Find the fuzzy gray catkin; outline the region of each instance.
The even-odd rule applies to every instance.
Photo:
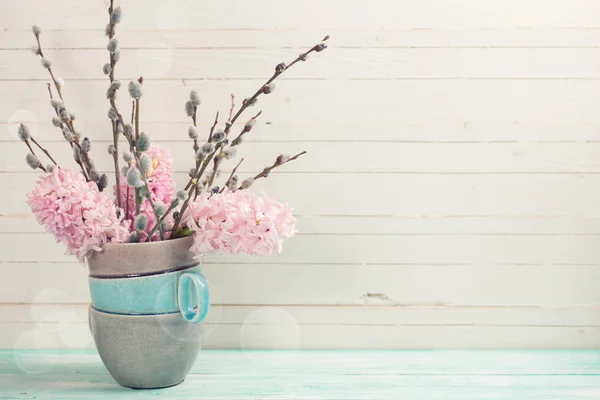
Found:
[[[141,231],[145,229],[146,229],[148,223],[148,219],[146,215],[144,214],[140,214],[135,217],[134,222],[135,229]]]
[[[218,132],[214,132],[211,138],[212,141],[216,143],[218,143],[224,140],[225,138],[225,133],[222,131],[216,131]]]
[[[43,57],[42,59],[41,57],[41,64],[45,69],[49,69],[52,65],[52,62],[50,60]]]
[[[137,232],[133,232],[128,236],[127,241],[129,243],[138,243],[140,239],[138,234]]]
[[[81,143],[81,149],[84,153],[88,153],[91,149],[91,143],[89,139],[89,138],[85,137]]]
[[[184,201],[188,198],[188,194],[187,191],[183,190],[178,190],[176,194],[177,199],[179,199],[179,201]]]
[[[96,168],[92,168],[89,172],[90,178],[92,181],[97,182],[99,181],[100,177],[100,175]]]
[[[108,112],[107,114],[110,120],[116,121],[118,118],[118,116],[115,110],[111,107]]]
[[[58,99],[51,99],[51,105],[55,110],[59,110],[60,109],[64,106],[62,101]]]
[[[31,136],[29,128],[24,124],[20,124],[18,128],[18,135],[20,139],[20,140],[25,141],[29,140]]]
[[[28,153],[26,156],[26,162],[31,168],[35,170],[41,166],[41,164],[39,160],[36,156],[31,153]]]
[[[149,137],[146,133],[142,132],[139,136],[138,141],[137,139],[136,147],[138,151],[143,152],[147,151],[150,147],[151,142]]]
[[[124,151],[122,156],[123,156],[124,161],[127,163],[131,163],[133,161],[133,157],[132,153],[128,151]]]
[[[120,6],[118,6],[114,8],[110,16],[110,22],[115,25],[120,23],[122,18],[122,10]]]
[[[63,136],[67,142],[71,142],[73,141],[75,137],[73,133],[69,130],[67,128],[63,128],[62,132],[63,134]]]
[[[132,99],[140,99],[142,96],[143,91],[142,90],[142,86],[139,82],[135,81],[131,81],[128,86],[128,90],[130,95]]]
[[[140,158],[140,168],[143,173],[145,173],[151,169],[152,165],[152,159],[147,154],[143,154]]]
[[[188,117],[192,117],[195,113],[195,107],[192,101],[187,101],[185,104],[185,110],[186,114]]]
[[[243,104],[247,107],[251,107],[257,104],[257,98],[246,98],[245,100],[244,98]]]
[[[129,186],[137,187],[140,186],[141,182],[141,174],[138,168],[132,167],[127,170],[126,179]]]
[[[215,148],[213,143],[204,143],[201,148],[201,152],[205,155],[209,154],[213,152]]]
[[[108,183],[108,178],[106,174],[102,174],[99,179],[97,184],[100,191],[107,187]]]
[[[197,139],[198,137],[198,131],[196,127],[194,126],[190,126],[188,129],[188,134],[191,140],[192,139]]]
[[[166,207],[164,203],[160,201],[158,201],[154,203],[154,208],[153,210],[156,215],[161,216],[166,213]]]
[[[81,163],[81,154],[80,150],[78,146],[73,146],[73,155],[74,159],[77,163]]]
[[[223,151],[223,156],[228,159],[234,158],[237,153],[237,149],[234,147],[229,147]]]
[[[118,49],[119,51],[119,43],[117,39],[115,38],[109,40],[107,45],[107,49],[109,52],[114,54]]]
[[[192,105],[196,106],[200,105],[201,101],[198,92],[194,90],[193,89],[190,93],[190,101],[192,104]]]
[[[241,186],[243,189],[247,189],[247,188],[251,187],[254,182],[254,179],[252,178],[247,178],[242,182]]]

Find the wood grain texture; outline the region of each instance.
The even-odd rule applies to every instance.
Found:
[[[597,398],[600,381],[597,364],[600,357],[596,351],[574,352],[478,352],[474,351],[430,352],[274,352],[216,351],[204,350],[184,383],[171,389],[136,391],[118,386],[112,379],[94,351],[7,351],[0,353],[0,377],[6,398],[54,399],[58,395],[63,399],[104,398],[108,395],[116,399],[160,398],[183,399],[192,396],[197,399],[300,399],[304,400],[325,399],[353,400],[364,399],[396,399],[400,396],[417,400],[440,398],[452,400],[472,400],[489,397],[531,400],[551,399],[558,400],[567,398],[577,400]],[[36,379],[31,379],[32,372],[36,373]]]
[[[241,4],[234,0],[226,0],[209,5],[191,0],[184,0],[167,5],[157,0],[145,1],[142,8],[140,0],[122,0],[124,10],[135,10],[135,18],[124,19],[123,26],[132,29],[156,29],[160,30],[210,28],[253,29],[302,27],[323,29],[336,28],[404,28],[409,27],[462,29],[466,28],[567,27],[596,27],[600,12],[600,6],[592,0],[554,0],[550,2],[542,0],[530,0],[524,4],[517,0],[500,3],[490,0],[461,0],[451,3],[440,0],[419,1],[405,0],[391,2],[387,0],[377,0],[367,3],[361,0],[308,0],[301,3],[288,4],[273,0],[262,1],[259,7],[249,3]],[[8,30],[29,29],[32,20],[49,29],[103,29],[106,23],[105,4],[99,0],[85,5],[67,0],[57,0],[52,5],[34,0],[24,0],[21,7],[29,12],[21,14],[20,9],[7,10],[4,21]],[[55,15],[67,16],[60,21]]]
[[[282,29],[263,27],[259,29],[245,28],[207,28],[203,26],[185,27],[175,27],[171,29],[148,28],[144,29],[137,29],[129,25],[130,20],[123,23],[119,30],[121,48],[125,50],[150,49],[252,49],[256,50],[296,48],[300,50],[328,34],[333,38],[331,45],[338,49],[359,48],[365,49],[382,48],[539,48],[597,48],[600,40],[600,29],[577,27],[528,27],[505,26],[499,27],[477,28],[472,27],[425,29],[414,27],[381,27],[376,25],[357,28],[339,28],[334,25],[323,29],[304,27]],[[99,33],[101,28],[66,29],[62,27],[55,30],[44,30],[44,44],[49,50],[62,49],[106,49],[106,38]],[[28,26],[23,29],[0,31],[0,42],[3,50],[29,50],[33,37]]]
[[[273,255],[268,258],[268,262],[274,264],[420,264],[468,264],[481,265],[486,263],[497,264],[596,264],[600,253],[600,235],[428,235],[424,236],[402,235],[318,235],[300,235],[285,243],[286,250],[279,255]],[[0,262],[47,262],[61,263],[73,261],[71,257],[63,254],[64,250],[61,244],[55,243],[54,238],[46,234],[9,234],[2,237],[5,249],[0,255]],[[217,260],[228,263],[260,263],[261,259],[243,255],[220,255]],[[23,254],[20,244],[25,242],[37,251]]]
[[[598,306],[540,307],[389,306],[384,305],[340,306],[216,305],[211,308],[206,324],[204,343],[205,348],[260,349],[498,349],[532,348],[590,349],[599,346]],[[0,324],[3,334],[0,338],[0,349],[28,349],[93,348],[87,317],[87,305],[34,303],[30,305],[0,305]]]
[[[354,348],[599,347],[600,260],[600,122],[597,106],[600,102],[600,5],[594,0],[460,0],[449,2],[442,0],[307,0],[300,2],[223,0],[211,3],[183,0],[168,4],[154,0],[119,0],[125,15],[118,34],[123,52],[117,75],[124,82],[144,75],[142,129],[175,156],[176,181],[185,183],[191,154],[183,105],[191,89],[198,89],[202,99],[199,117],[201,134],[207,134],[216,111],[227,111],[231,92],[240,100],[253,93],[271,73],[275,63],[289,60],[329,33],[331,47],[285,74],[273,94],[263,97],[253,111],[264,112],[242,149],[242,176],[258,172],[281,152],[309,152],[255,186],[295,206],[300,234],[285,244],[283,255],[261,259],[223,256],[208,260],[205,269],[214,296],[207,347]],[[93,140],[93,154],[98,168],[109,173],[112,164],[105,150],[110,138],[102,63],[106,63],[106,1],[23,0],[0,15],[0,161],[0,347],[90,347],[84,307],[89,300],[85,271],[35,221],[23,200],[37,179],[24,163],[25,150],[15,134],[19,122],[27,122],[35,136],[66,166],[71,158],[60,132],[51,126],[45,72],[30,52],[32,22],[43,27],[42,41],[58,75],[65,79],[66,105],[77,114],[77,129]],[[576,398],[573,391],[544,392],[547,398]],[[117,100],[128,114],[129,98],[124,90]],[[420,399],[419,391],[406,389],[405,397]],[[422,398],[450,398],[445,390]],[[345,398],[342,391],[334,391],[324,398]],[[375,383],[363,383],[384,398]],[[234,162],[224,164],[223,173],[229,172]],[[241,117],[235,131],[251,116]],[[250,387],[252,383],[242,380],[239,387]]]
[[[287,77],[310,79],[431,79],[531,78],[538,79],[562,78],[599,79],[600,56],[597,48],[445,48],[416,48],[408,49],[354,48],[340,49],[335,47],[328,50],[327,56],[313,56],[310,63],[304,63]],[[155,49],[133,49],[127,52],[119,63],[119,77],[130,79],[140,73],[147,79],[175,78],[192,79],[202,78],[219,79],[259,78],[283,60],[292,60],[298,55],[299,49],[172,49],[164,45],[157,44]],[[66,49],[62,50],[49,50],[45,53],[53,62],[53,68],[61,73],[62,77],[69,80],[92,79],[103,79],[101,67],[90,71],[89,65],[103,65],[107,60],[107,49]],[[0,52],[0,76],[7,76],[14,80],[27,79],[47,79],[47,72],[32,60],[31,50],[27,49]],[[312,42],[322,39],[316,36],[308,42],[304,46],[310,48]],[[512,64],[503,63],[507,59],[515,60]]]
[[[287,77],[282,77],[275,92],[261,99],[254,108],[264,110],[263,119],[287,122],[358,122],[363,123],[390,122],[388,129],[396,130],[392,122],[466,122],[481,123],[510,122],[599,123],[594,105],[600,97],[600,80],[576,79],[468,79],[447,79],[443,78],[342,80],[332,79],[298,79],[290,71]],[[145,120],[155,122],[186,121],[183,106],[191,90],[195,89],[202,93],[201,123],[208,127],[217,110],[229,110],[231,93],[243,98],[254,93],[270,75],[270,68],[262,76],[251,79],[216,80],[211,78],[150,80],[144,84]],[[38,81],[8,80],[0,81],[0,91],[7,93],[19,93],[19,96],[4,97],[0,105],[0,119],[10,121],[16,117],[31,121],[50,121],[53,113],[46,97],[45,79]],[[107,83],[105,78],[100,80],[67,80],[64,90],[67,104],[83,120],[106,122],[107,102],[105,98]],[[119,100],[122,109],[130,109],[129,99],[122,94]],[[250,112],[242,121],[251,117]]]
[[[253,188],[273,195],[280,200],[291,203],[298,213],[309,215],[419,215],[510,216],[519,215],[539,217],[546,216],[579,216],[596,217],[600,215],[597,200],[600,196],[600,174],[482,174],[354,173],[293,173],[283,170],[257,182]],[[37,178],[34,173],[0,173],[0,186],[11,193],[24,195],[32,190]],[[7,214],[25,214],[30,212],[25,202],[11,202],[3,205],[3,212]],[[187,174],[175,173],[175,180],[181,185],[188,181]],[[377,191],[377,196],[365,193],[367,189]],[[341,201],[350,196],[353,201]]]
[[[344,173],[348,172],[391,173],[552,173],[600,173],[600,143],[542,143],[528,144],[506,143],[391,143],[386,144],[367,142],[299,142],[254,142],[241,146],[236,158],[244,157],[245,161],[237,171],[247,174],[260,172],[266,166],[272,164],[282,150],[295,154],[301,151],[308,151],[298,162],[291,163],[280,169],[285,172],[303,172]],[[2,144],[6,155],[0,162],[0,172],[31,172],[31,168],[23,160],[24,143],[11,142]],[[194,154],[191,141],[181,142],[154,142],[179,156],[174,160],[173,167],[177,172],[186,172],[193,166]],[[52,155],[57,162],[68,165],[72,156],[72,150],[66,142],[40,142]],[[94,142],[97,147],[92,154],[98,170],[109,173],[113,170],[113,159],[105,156],[109,142]],[[224,162],[223,171],[229,171],[236,165],[236,160]],[[377,154],[377,157],[364,157],[365,154]]]
[[[503,307],[501,306],[556,307],[567,305],[600,306],[597,283],[600,278],[600,265],[490,265],[483,263],[461,265],[443,264],[439,265],[373,264],[368,265],[315,263],[263,264],[266,260],[253,260],[254,264],[238,263],[223,263],[205,264],[203,270],[211,292],[211,304],[216,305],[258,304],[263,305],[354,305]],[[76,263],[7,263],[0,264],[0,303],[90,303],[87,286],[87,269]],[[14,281],[27,282],[26,286],[14,285]],[[563,285],[567,281],[578,282],[578,285]]]

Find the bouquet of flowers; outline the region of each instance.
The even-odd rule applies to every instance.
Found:
[[[60,165],[32,135],[25,123],[18,127],[19,136],[29,150],[25,160],[30,167],[43,172],[32,192],[27,195],[27,201],[38,222],[59,241],[66,245],[68,254],[74,254],[82,262],[95,251],[101,251],[104,243],[131,243],[169,240],[193,235],[192,251],[199,256],[217,252],[244,253],[256,255],[265,255],[281,251],[282,240],[294,236],[296,220],[290,207],[269,196],[257,194],[249,190],[255,181],[267,177],[275,169],[302,156],[305,152],[294,155],[279,154],[273,163],[254,176],[240,179],[236,172],[243,160],[239,160],[225,181],[219,184],[217,180],[222,164],[235,158],[237,150],[260,116],[260,110],[243,124],[238,121],[247,109],[255,106],[260,96],[274,92],[276,79],[296,64],[307,60],[310,53],[324,51],[328,36],[291,62],[276,64],[273,75],[252,95],[244,99],[237,110],[233,94],[227,118],[221,124],[218,112],[206,140],[202,139],[197,124],[197,113],[201,100],[198,91],[191,91],[183,109],[191,121],[187,134],[193,149],[188,182],[182,189],[176,190],[170,154],[151,141],[150,135],[141,129],[140,116],[144,86],[143,77],[128,83],[127,88],[132,100],[131,120],[118,108],[116,100],[122,85],[115,75],[121,52],[115,29],[122,20],[122,10],[111,1],[106,29],[108,62],[102,67],[108,81],[106,97],[109,104],[108,117],[113,139],[107,150],[114,163],[114,200],[108,193],[108,176],[97,171],[91,156],[91,141],[76,129],[75,116],[66,105],[63,92],[63,81],[55,75],[51,62],[45,55],[41,43],[41,29],[37,26],[31,27],[37,43],[31,48],[49,74],[51,81],[47,86],[51,106],[56,113],[51,122],[72,149],[75,169]],[[42,154],[50,161],[46,166],[40,160]]]

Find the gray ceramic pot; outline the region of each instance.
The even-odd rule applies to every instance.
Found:
[[[122,243],[116,244],[104,243],[102,252],[95,252],[87,260],[90,276],[107,278],[114,277],[142,276],[165,272],[192,267],[199,264],[190,250],[193,243],[193,237],[185,237],[183,238],[163,241],[126,244]]]
[[[122,309],[117,313],[101,312],[90,306],[90,326],[97,349],[103,362],[114,379],[123,386],[141,389],[170,387],[181,383],[185,378],[196,358],[201,347],[203,328],[202,320],[206,314],[207,309],[192,323],[187,321],[182,315],[199,315],[200,307],[198,302],[198,307],[175,313],[152,313],[141,315],[135,310]],[[107,244],[103,246],[103,251],[95,253],[87,261],[91,277],[112,281],[111,287],[116,291],[131,291],[130,280],[136,277],[146,277],[149,284],[154,280],[164,279],[168,272],[184,270],[199,265],[189,250],[194,240],[190,237],[159,242],[126,244]],[[188,293],[200,293],[188,287],[180,292],[184,297]],[[204,304],[208,306],[208,291],[206,295]],[[194,319],[186,316],[189,321]]]
[[[112,376],[120,385],[138,389],[163,388],[177,385],[184,380],[195,361],[200,350],[204,323],[193,324],[186,321],[179,313],[141,316],[111,314],[98,311],[90,307],[90,327],[101,359]]]

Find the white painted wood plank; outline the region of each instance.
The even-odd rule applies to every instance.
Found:
[[[497,326],[563,326],[585,328],[600,326],[598,306],[521,307],[502,306],[498,307],[436,306],[399,306],[363,305],[357,306],[255,305],[223,305],[211,303],[211,308],[206,321],[207,325],[223,324],[228,325],[242,324],[257,325],[281,324],[292,318],[298,325],[360,325],[431,326],[460,325]],[[42,326],[46,324],[66,322],[85,323],[88,319],[88,304],[56,304],[36,303],[12,304],[0,303],[0,323],[32,323]]]
[[[559,142],[564,143],[587,143],[600,141],[600,122],[588,122],[574,121],[570,123],[550,120],[536,122],[518,121],[478,122],[462,121],[447,122],[427,121],[418,122],[396,121],[392,124],[380,121],[355,121],[341,122],[329,121],[315,122],[307,121],[289,122],[283,121],[276,115],[270,114],[260,118],[251,133],[246,136],[245,143],[266,142],[286,143],[291,142],[316,142],[407,143],[539,143]],[[57,142],[64,143],[64,138],[51,124],[49,120],[33,118],[32,114],[16,112],[10,121],[0,121],[0,142],[19,142],[17,135],[17,127],[20,120],[27,121],[36,138],[45,142]],[[152,135],[152,140],[189,143],[187,132],[191,120],[183,118],[179,121],[167,122],[153,122],[141,117],[141,122],[145,131]],[[77,128],[95,142],[111,140],[110,123],[108,119],[92,120],[80,115],[77,120]],[[215,117],[204,108],[198,118],[200,132],[206,137]],[[240,121],[232,131],[239,132],[246,121]],[[86,110],[86,114],[92,110]]]
[[[387,308],[352,307],[344,311],[335,308],[295,307],[291,308],[273,307],[226,307],[218,314],[214,308],[209,314],[205,334],[204,348],[269,348],[306,349],[315,348],[404,349],[459,348],[483,348],[494,349],[522,347],[535,348],[592,348],[599,345],[598,336],[600,328],[590,325],[558,326],[546,323],[554,319],[567,320],[580,312],[581,321],[589,320],[591,313],[597,314],[597,310],[579,311],[575,310],[523,312],[509,308],[502,310],[429,310],[425,309],[403,310]],[[0,337],[0,348],[93,348],[93,341],[89,333],[85,306],[42,307],[36,306],[28,312],[29,306],[5,306],[0,306],[0,327],[4,333]],[[32,312],[41,315],[41,320],[31,321],[27,315]],[[372,321],[374,315],[376,319],[374,325],[364,323],[364,317]],[[481,319],[490,321],[490,325],[474,323]],[[229,315],[220,321],[221,315]],[[381,320],[389,322],[381,326]]]
[[[262,1],[259,5],[229,0],[209,4],[188,0],[166,4],[157,0],[122,0],[121,4],[124,10],[123,27],[131,29],[234,28],[240,29],[289,28],[297,27],[326,29],[331,27],[342,28],[404,28],[409,27],[432,28],[527,27],[595,27],[600,16],[600,6],[592,0],[557,0],[550,2],[542,0],[530,0],[525,3],[515,0],[500,3],[490,0],[461,0],[450,3],[443,0],[411,1],[374,0],[367,3],[360,0],[309,0],[297,3],[272,0]],[[18,9],[5,10],[4,23],[6,29],[27,29],[33,21],[48,29],[102,29],[106,23],[106,4],[99,0],[84,4],[74,3],[69,0],[57,0],[51,4],[41,3],[36,0],[24,0]],[[26,8],[27,13],[18,12]]]
[[[203,269],[211,291],[212,304],[241,305],[261,304],[267,305],[376,305],[429,306],[483,306],[505,307],[513,306],[542,307],[575,305],[600,306],[600,265],[594,265],[392,265],[364,265],[232,264],[208,264]],[[0,264],[0,303],[90,303],[87,283],[88,270],[77,263],[8,263]]]
[[[414,48],[410,49],[338,49],[333,46],[324,53],[311,57],[310,61],[302,64],[289,73],[293,78],[318,79],[389,79],[458,78],[533,78],[537,79],[554,78],[599,78],[600,54],[597,48],[536,49],[532,48],[507,49],[503,48],[489,49],[443,49]],[[142,74],[146,79],[175,78],[194,79],[258,79],[269,74],[279,62],[296,59],[299,49],[172,49],[165,46],[160,46],[155,49],[124,50],[117,68],[117,78],[131,79]],[[53,70],[59,72],[64,79],[103,79],[102,67],[109,59],[107,49],[82,50],[49,50],[44,53],[53,63]],[[47,71],[41,67],[38,60],[27,50],[0,51],[0,76],[14,79],[47,79]],[[310,48],[314,43],[308,42],[305,47]]]
[[[389,122],[388,128],[393,130],[395,121],[414,122],[430,121],[445,122],[506,122],[598,123],[598,114],[594,105],[600,101],[600,81],[580,80],[468,80],[288,80],[283,78],[274,94],[264,97],[242,120],[250,119],[253,111],[264,110],[263,120],[329,122]],[[253,94],[265,80],[177,80],[150,80],[144,83],[145,93],[142,105],[147,122],[189,121],[182,109],[191,89],[197,89],[204,101],[200,111],[201,117],[207,121],[213,119],[216,111],[226,112],[230,106],[230,94],[234,93],[241,98]],[[0,92],[15,93],[14,97],[4,97],[0,102],[0,119],[6,121],[25,120],[50,121],[53,111],[49,105],[45,82],[1,81]],[[81,118],[90,121],[106,121],[107,101],[104,97],[107,81],[87,81],[67,81],[65,88],[66,105]],[[129,96],[122,92],[120,102],[122,110],[130,110]]]
[[[346,173],[342,174],[322,173],[286,173],[282,168],[281,172],[270,175],[268,179],[258,180],[253,188],[258,191],[264,191],[274,196],[279,200],[290,203],[299,215],[403,215],[407,216],[424,215],[458,215],[469,216],[494,215],[498,216],[517,215],[540,217],[550,215],[599,217],[600,213],[598,200],[600,196],[600,175],[594,174],[396,174]],[[22,199],[33,189],[37,176],[33,173],[2,173],[0,177],[0,187]],[[24,201],[14,201],[6,197],[1,207],[4,214],[29,214],[30,210]],[[176,181],[180,185],[185,185],[187,174],[176,174]],[[377,190],[376,197],[364,191]]]
[[[292,154],[308,151],[301,159],[281,168],[287,172],[317,172],[450,173],[551,173],[555,172],[576,173],[600,172],[600,143],[440,143],[338,143],[334,142],[318,143],[307,142],[265,143],[253,142],[239,147],[237,157],[222,164],[222,171],[229,172],[243,156],[244,160],[238,171],[245,174],[260,172],[266,166],[271,165],[279,154],[286,152]],[[25,162],[25,156],[29,151],[24,143],[20,142],[3,143],[4,156],[0,160],[0,172],[30,172],[31,168]],[[184,142],[155,142],[172,155],[174,171],[186,173],[194,164],[194,153],[191,140]],[[106,153],[109,142],[94,142],[91,156],[99,171],[114,174],[113,158]],[[62,166],[74,166],[72,159],[72,148],[64,142],[41,143]],[[40,153],[40,160],[46,164],[51,161]],[[56,129],[55,134],[61,133]]]
[[[208,262],[214,260],[227,263],[234,263],[339,264],[470,264],[477,265],[496,264],[597,264],[600,254],[600,235],[594,235],[541,235],[521,235],[517,236],[505,235],[428,235],[424,236],[396,235],[299,235],[284,244],[284,250],[281,255],[273,255],[262,259],[257,257],[222,255],[206,260]],[[10,234],[1,236],[4,250],[0,255],[0,260],[4,262],[37,261],[57,262],[74,261],[71,257],[64,255],[63,245],[54,242],[54,238],[47,234]],[[25,251],[24,244],[31,248],[36,248],[36,252]]]
[[[331,45],[336,48],[530,48],[597,48],[600,42],[600,30],[574,27],[566,29],[538,28],[502,28],[474,29],[465,28],[453,29],[426,29],[391,27],[387,29],[374,26],[357,29],[339,29],[333,24],[330,29],[319,29],[304,27],[289,29],[250,29],[222,28],[206,29],[201,26],[161,30],[157,27],[140,30],[131,30],[124,26],[119,28],[117,36],[120,40],[121,48],[129,52],[135,49],[160,49],[164,48],[179,49],[275,49],[290,48],[303,49],[327,35],[331,36]],[[58,30],[43,30],[43,46],[48,49],[105,49],[106,39],[101,29],[90,30],[85,28],[74,30],[65,29],[61,26]],[[0,49],[10,49],[29,50],[34,39],[29,29],[0,31]]]
[[[318,215],[297,215],[298,222],[297,226],[302,234],[361,235],[456,235],[466,234],[481,235],[573,235],[600,234],[600,217],[572,217],[550,216],[543,217],[527,216],[462,216],[458,215],[432,216],[389,215],[385,216],[359,215],[336,216]],[[0,233],[44,233],[44,228],[37,223],[32,213],[22,214],[0,215]]]

